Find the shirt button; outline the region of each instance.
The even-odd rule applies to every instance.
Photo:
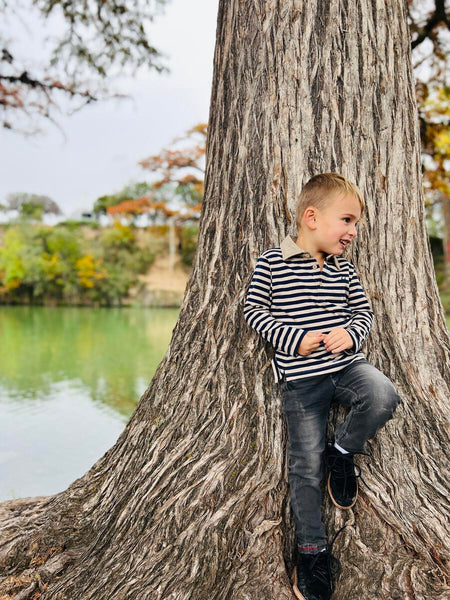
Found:
[[[317,269],[319,267],[317,265],[313,265],[313,269]]]

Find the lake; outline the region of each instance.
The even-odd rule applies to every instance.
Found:
[[[77,478],[81,476],[115,443],[136,407],[166,351],[179,313],[179,309],[159,308],[98,308],[2,306],[0,310],[0,495],[0,501],[22,497],[53,494],[62,491]]]

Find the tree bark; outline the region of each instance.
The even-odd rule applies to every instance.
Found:
[[[367,202],[366,216],[351,256],[375,312],[375,323],[365,348],[369,360],[391,378],[404,401],[394,417],[368,446],[375,459],[360,458],[367,487],[362,489],[354,509],[340,513],[324,496],[324,512],[330,534],[347,522],[333,549],[344,567],[333,598],[445,599],[448,592],[448,534],[446,462],[449,365],[448,334],[438,293],[425,225],[420,163],[420,147],[405,2],[387,2],[220,0],[207,145],[205,197],[193,270],[167,352],[130,421],[114,446],[82,477],[58,495],[0,504],[0,598],[111,600],[293,599],[289,578],[292,566],[293,533],[287,479],[286,431],[270,361],[273,352],[246,324],[241,310],[256,257],[295,229],[295,205],[302,185],[316,172],[339,171],[358,184]],[[346,411],[333,408],[330,417],[329,436]]]

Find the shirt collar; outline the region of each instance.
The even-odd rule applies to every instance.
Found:
[[[296,255],[300,255],[311,256],[311,255],[308,251],[304,250],[297,245],[295,241],[296,238],[290,234],[281,242],[280,246],[282,253],[283,260],[286,260]],[[340,265],[337,256],[334,254],[330,254],[326,256],[326,260],[333,259],[334,263],[338,270],[340,270]]]

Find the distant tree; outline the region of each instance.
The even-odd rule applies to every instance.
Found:
[[[91,102],[111,97],[110,87],[113,77],[128,71],[134,72],[142,65],[160,72],[169,70],[161,62],[162,54],[150,44],[148,37],[148,26],[169,0],[95,0],[80,2],[68,2],[64,0],[0,0],[0,11],[4,25],[0,27],[0,123],[6,128],[29,133],[32,122],[44,119],[54,120],[53,115],[62,105],[64,99],[75,110]],[[48,56],[32,63],[33,55],[23,59],[18,57],[12,47],[17,40],[11,37],[10,31],[16,31],[32,18],[34,31],[51,31],[51,24],[56,22],[59,34],[45,39],[42,56]],[[5,28],[13,22],[14,27]]]
[[[126,185],[123,189],[116,193],[99,197],[94,204],[93,211],[96,215],[102,214],[106,214],[109,207],[115,206],[123,202],[131,200],[136,200],[148,195],[153,191],[153,185],[146,182],[139,182]]]
[[[186,205],[200,210],[204,192],[204,158],[206,147],[207,123],[201,123],[188,130],[184,136],[177,137],[172,140],[171,147],[187,139],[192,144],[187,147],[175,148],[172,147],[162,149],[159,154],[150,156],[138,163],[145,169],[160,176],[153,184],[155,191],[170,183],[176,183],[175,194],[179,196]]]
[[[20,218],[24,220],[30,220],[41,221],[43,214],[52,214],[59,215],[63,213],[57,203],[48,196],[28,193],[23,192],[20,192],[7,195],[7,204],[4,210],[14,210],[18,212]]]
[[[43,214],[43,206],[40,204],[32,202],[25,202],[21,205],[20,214],[21,218],[28,221],[41,221]]]
[[[159,180],[153,183],[143,182],[131,183],[115,194],[99,197],[95,202],[93,210],[94,214],[107,214],[115,218],[124,218],[131,222],[135,222],[140,215],[147,214],[149,221],[155,224],[159,218],[165,222],[168,218],[174,217],[174,224],[181,224],[187,219],[198,220],[201,208],[201,193],[203,189],[203,181],[197,179],[191,175],[184,175],[177,180],[174,176],[164,180]],[[178,206],[172,208],[168,207],[171,203]],[[181,209],[189,209],[182,212]]]
[[[180,215],[179,211],[168,208],[167,203],[163,201],[154,201],[151,196],[139,198],[141,199],[124,201],[116,205],[108,207],[107,214],[114,218],[118,217],[120,218],[124,217],[134,223],[138,217],[143,214],[147,214],[149,219],[152,224],[156,224],[158,218],[165,222],[170,218],[174,218],[174,224],[184,220],[183,215]]]
[[[107,212],[108,215],[115,217],[125,217],[133,221],[141,215],[150,211],[152,205],[150,198],[145,196],[135,200],[125,200],[113,206],[108,207]]]
[[[121,194],[123,197],[131,200],[135,200],[140,198],[153,192],[154,188],[153,184],[144,181],[135,182],[128,184],[122,189]]]

